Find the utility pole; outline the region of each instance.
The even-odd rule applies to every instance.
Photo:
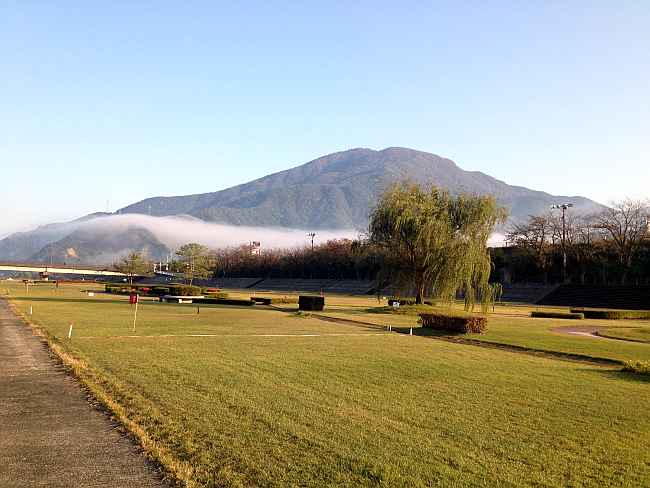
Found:
[[[567,209],[573,207],[573,203],[565,203],[561,204],[556,204],[551,206],[551,209],[562,209],[562,232],[561,243],[563,259],[562,274],[562,282],[565,283],[567,278],[567,264],[566,241],[566,213]]]
[[[313,254],[314,246],[314,239],[317,234],[315,232],[311,232],[307,234],[308,235],[306,236],[311,238],[311,250]]]

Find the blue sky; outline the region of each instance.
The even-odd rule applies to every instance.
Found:
[[[39,223],[70,219],[94,211],[113,210],[147,197],[214,191],[303,163],[325,154],[354,147],[406,146],[450,157],[465,169],[479,170],[511,183],[559,194],[583,195],[599,201],[650,195],[650,2],[518,2],[158,2],[44,2],[0,1],[0,235]]]

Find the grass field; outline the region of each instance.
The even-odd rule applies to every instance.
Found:
[[[87,385],[139,436],[146,450],[179,479],[196,486],[650,486],[650,381],[612,368],[391,333],[376,328],[329,322],[262,307],[247,308],[202,306],[198,315],[195,306],[141,302],[136,329],[133,333],[133,310],[124,297],[82,294],[79,286],[32,288],[27,296],[22,286],[4,281],[0,287],[23,314],[44,329]],[[526,308],[504,307],[490,317],[489,332],[480,339],[536,345],[619,359],[650,358],[650,344],[591,338],[552,332],[558,321],[525,318]],[[328,297],[326,315],[387,325],[415,325],[414,316],[373,313],[375,298]],[[72,321],[73,340],[65,339]]]

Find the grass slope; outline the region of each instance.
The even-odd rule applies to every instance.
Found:
[[[132,309],[124,299],[106,296],[86,297],[75,287],[31,289],[28,297],[20,287],[5,285],[15,306],[24,313],[33,306],[32,320],[53,335],[62,352],[80,360],[78,372],[146,440],[145,447],[190,486],[551,486],[642,486],[650,484],[650,398],[647,381],[615,370],[376,331],[295,316],[270,309],[201,308],[156,304],[141,304],[136,337],[130,337]],[[73,341],[64,340],[70,320],[74,323]],[[190,333],[213,334],[217,337],[188,337]],[[343,309],[356,300],[345,298],[339,306]]]

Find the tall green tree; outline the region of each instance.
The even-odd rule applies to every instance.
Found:
[[[214,263],[210,258],[209,251],[207,247],[197,243],[189,243],[180,247],[176,252],[178,259],[175,265],[177,271],[183,274],[189,285],[192,285],[194,279],[199,278],[206,278],[212,275]]]
[[[382,264],[393,282],[410,287],[415,293],[416,303],[422,303],[427,289],[434,297],[451,298],[461,289],[465,294],[467,306],[473,306],[478,296],[491,297],[488,282],[491,266],[487,242],[497,223],[503,221],[506,216],[505,210],[498,206],[493,197],[462,195],[455,197],[435,187],[426,190],[416,185],[401,183],[389,188],[381,197],[370,218],[370,242],[386,249],[388,258]]]
[[[116,270],[126,275],[130,284],[133,284],[133,278],[137,276],[142,276],[147,274],[152,270],[152,265],[146,258],[144,253],[140,252],[132,252],[125,257],[114,266]]]

